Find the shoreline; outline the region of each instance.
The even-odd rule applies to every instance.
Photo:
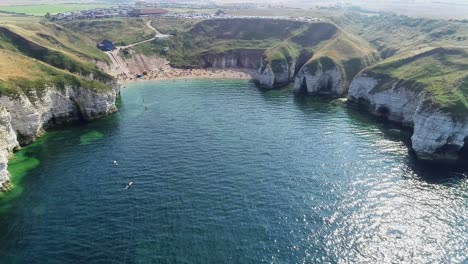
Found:
[[[129,77],[122,75],[114,76],[118,81],[120,83],[128,83],[137,81],[142,80],[164,80],[187,79],[228,79],[249,80],[253,80],[256,74],[256,71],[252,69],[232,68],[226,69],[213,68],[203,69],[188,69],[174,68],[169,66],[167,67],[162,67],[156,70],[144,71],[141,75],[141,77],[137,77],[137,73],[131,72],[134,77]]]

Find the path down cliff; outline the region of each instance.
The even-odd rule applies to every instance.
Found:
[[[166,39],[170,37],[170,35],[160,33],[158,30],[151,25],[151,20],[146,23],[146,26],[155,32],[155,34],[152,38],[124,46],[118,46],[112,51],[105,52],[110,59],[112,65],[110,66],[111,74],[115,76],[123,74],[125,76],[129,78],[135,76],[131,76],[131,72],[127,66],[127,65],[120,55],[120,50],[131,48],[135,46],[159,39]]]

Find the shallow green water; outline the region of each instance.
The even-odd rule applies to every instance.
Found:
[[[0,198],[0,263],[268,263],[369,262],[462,263],[467,260],[468,228],[468,189],[467,170],[416,164],[405,144],[409,136],[395,127],[376,122],[368,116],[338,103],[295,96],[288,91],[261,92],[245,81],[197,81],[144,82],[133,84],[122,91],[122,103],[119,114],[79,127],[68,127],[50,132],[37,143],[21,151],[11,166],[16,187],[12,194]],[[123,189],[131,180],[135,184],[127,190]],[[119,162],[118,168],[113,165],[114,159]]]

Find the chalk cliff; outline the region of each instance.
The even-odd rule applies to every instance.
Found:
[[[227,68],[242,68],[257,69],[261,66],[261,61],[264,50],[258,49],[238,49],[236,50],[232,50],[221,53],[207,53],[202,56],[202,59],[204,63],[204,67],[209,68],[211,67],[224,69]]]
[[[51,87],[39,92],[35,90],[10,96],[4,95],[0,96],[0,191],[9,187],[9,174],[7,170],[8,157],[11,155],[13,150],[21,145],[29,144],[35,140],[46,128],[68,122],[83,120],[87,121],[99,118],[116,111],[115,101],[119,91],[118,87],[115,83],[112,89],[101,91],[97,91],[82,87],[66,86],[62,89]]]
[[[310,69],[310,67],[303,67],[299,72],[294,81],[294,92],[303,92],[309,94],[317,94],[332,95],[341,96],[346,92],[340,72],[336,65],[328,69],[325,68],[320,65],[313,70]]]
[[[270,89],[283,86],[291,82],[294,78],[296,67],[297,60],[294,58],[290,58],[289,60],[285,59],[269,63],[262,61],[260,68],[259,68],[255,77],[255,83],[262,88]]]
[[[0,192],[8,189],[10,185],[10,180],[8,170],[7,172],[8,159],[10,155],[13,151],[19,144],[17,140],[16,135],[11,125],[11,117],[8,111],[4,106],[0,106]]]
[[[349,99],[367,105],[370,112],[376,115],[384,117],[391,121],[397,122],[408,127],[412,127],[414,131],[411,139],[413,150],[420,159],[441,160],[453,160],[466,157],[468,145],[468,117],[455,116],[451,113],[437,108],[433,106],[428,102],[426,93],[422,90],[410,89],[411,83],[406,81],[396,80],[392,83],[391,87],[381,87],[379,78],[375,76],[367,76],[364,72],[356,77],[350,86],[349,93]]]

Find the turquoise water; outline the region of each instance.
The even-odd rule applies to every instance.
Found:
[[[462,263],[467,260],[468,230],[468,170],[417,164],[407,148],[408,133],[381,123],[355,109],[348,108],[341,103],[295,96],[287,90],[262,92],[246,81],[182,81],[140,82],[123,89],[120,113],[80,127],[69,127],[49,132],[40,143],[27,148],[19,154],[35,161],[21,181],[22,193],[13,199],[0,200],[0,263],[318,263],[322,262],[339,263],[359,262],[364,263]],[[123,189],[131,180],[135,184],[127,190]]]

